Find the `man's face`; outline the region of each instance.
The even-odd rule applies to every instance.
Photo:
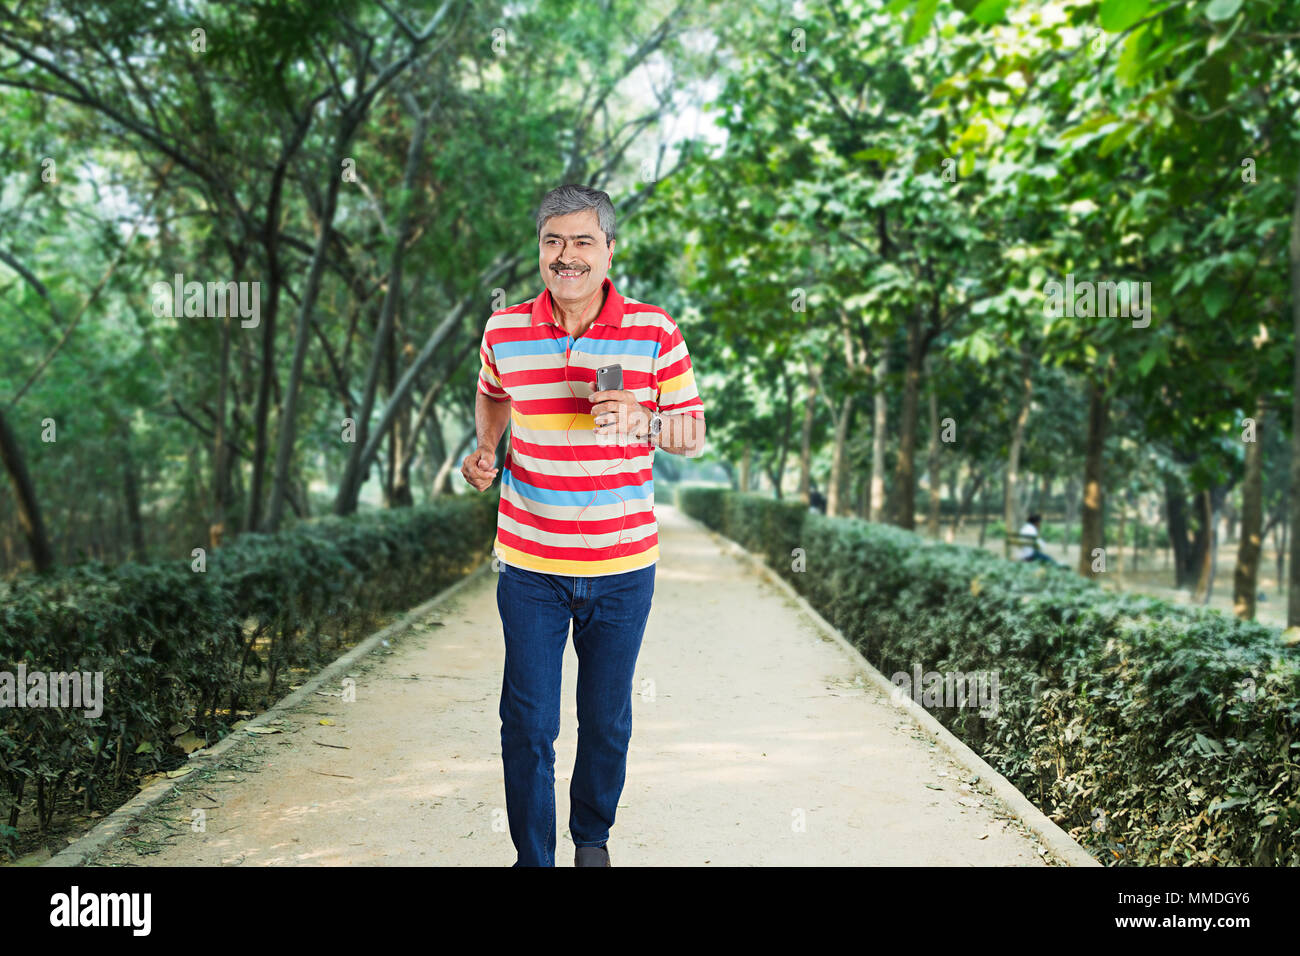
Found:
[[[544,223],[539,241],[539,266],[542,277],[553,298],[568,306],[576,306],[586,301],[601,288],[612,260],[612,252],[616,241],[607,243],[599,224],[595,209],[589,208],[579,212],[552,217]]]

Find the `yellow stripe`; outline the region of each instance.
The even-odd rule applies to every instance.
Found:
[[[584,576],[615,573],[638,569],[658,560],[659,552],[657,544],[647,551],[626,557],[599,561],[578,561],[563,559],[549,559],[526,554],[503,544],[499,540],[494,543],[495,553],[506,563],[512,566],[543,573]]]
[[[512,402],[511,411],[512,422],[522,427],[538,431],[592,431],[595,426],[594,416],[590,414],[580,414],[568,413],[528,415],[519,413]]]
[[[660,383],[660,389],[661,393],[676,391],[694,385],[693,369],[688,368],[685,372],[673,378]]]

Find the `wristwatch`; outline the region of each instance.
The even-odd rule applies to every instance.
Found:
[[[660,413],[654,412],[651,418],[649,427],[648,442],[653,445],[657,445],[656,439],[658,438],[662,430],[663,418]]]

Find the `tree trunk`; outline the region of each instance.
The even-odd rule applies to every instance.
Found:
[[[847,451],[846,446],[854,410],[854,400],[851,394],[843,398],[835,429],[830,482],[827,494],[827,516],[837,516],[850,510],[841,503],[844,496],[841,489],[845,482],[845,463]]]
[[[254,443],[250,481],[243,525],[245,531],[255,531],[261,526],[263,490],[269,441],[269,420],[272,384],[276,379],[275,344],[278,310],[283,284],[283,269],[279,252],[280,220],[284,181],[287,175],[290,156],[300,147],[311,118],[306,115],[283,151],[273,173],[260,240],[266,254],[267,288],[265,307],[261,316],[261,369],[258,380],[254,417]]]
[[[1291,460],[1288,515],[1300,516],[1300,348],[1294,348],[1293,363]],[[1295,335],[1292,342],[1300,343],[1300,180],[1298,180],[1294,199],[1290,238],[1289,271],[1293,328]],[[1300,625],[1300,534],[1291,535],[1287,625],[1292,626]]]
[[[801,434],[799,495],[804,504],[810,504],[811,460],[811,445],[816,401],[818,392],[818,379],[819,369],[810,363]]]
[[[1119,517],[1116,537],[1117,541],[1115,568],[1116,576],[1122,581],[1125,569],[1124,556],[1126,537],[1127,503],[1122,495],[1116,495],[1115,499],[1118,503]]]
[[[1289,528],[1289,523],[1284,519],[1279,525],[1275,538],[1278,543],[1276,560],[1277,568],[1277,592],[1280,597],[1286,586],[1285,570]]]
[[[226,442],[227,405],[230,373],[232,310],[228,309],[221,326],[220,353],[217,381],[217,396],[214,426],[212,502],[209,520],[209,532],[208,549],[213,550],[219,548],[224,535],[228,488],[229,458]]]
[[[130,448],[130,425],[124,420],[121,425],[123,491],[132,561],[145,562],[147,557],[141,512],[140,497],[135,463]]]
[[[1182,588],[1188,585],[1188,570],[1192,563],[1192,558],[1188,537],[1188,519],[1185,495],[1173,476],[1165,476],[1166,515],[1168,535],[1175,575],[1174,588]]]
[[[285,385],[280,417],[278,443],[270,499],[262,531],[271,532],[278,530],[284,509],[296,436],[296,414],[311,329],[311,318],[321,287],[326,257],[336,210],[341,177],[337,171],[342,166],[343,156],[335,155],[319,226],[319,232],[302,294],[295,334],[295,346],[288,380]],[[366,423],[363,413],[357,420],[358,433]],[[337,145],[340,150],[346,141],[340,137]]]
[[[953,539],[959,533],[964,520],[982,487],[985,479],[985,474],[982,469],[972,469],[958,505],[954,520]]]
[[[959,478],[961,466],[960,459],[949,468],[948,479],[948,486],[949,498],[953,505],[953,515],[944,534],[944,540],[948,543],[954,543],[957,528],[958,518],[957,512],[960,500],[959,491]]]
[[[777,457],[775,471],[769,471],[776,500],[782,500],[782,485],[789,445],[789,441],[793,416],[793,396],[794,386],[788,375],[783,370],[782,375],[786,397],[786,405],[784,419],[784,426],[779,451]]]
[[[450,450],[439,469],[434,479],[433,486],[435,494],[452,493],[449,483],[451,476],[457,465],[469,451],[471,445],[477,437],[473,422],[469,422],[465,433],[456,448]]]
[[[869,494],[869,508],[868,521],[881,522],[885,499],[884,488],[885,444],[887,417],[887,397],[884,390],[884,382],[888,372],[888,359],[886,349],[882,346],[881,354],[874,369],[874,384],[875,388],[873,414],[871,472]]]
[[[1065,509],[1062,552],[1063,561],[1068,561],[1068,551],[1074,523],[1078,516],[1079,496],[1076,476],[1072,475],[1066,479],[1064,491],[1064,501]]]
[[[744,445],[738,475],[738,486],[740,493],[748,493],[750,489],[750,478],[752,451],[751,443],[747,441]]]
[[[895,525],[908,530],[915,530],[915,465],[916,431],[919,415],[919,403],[924,347],[922,321],[919,311],[914,310],[909,316],[907,326],[907,357],[900,415],[898,456],[895,469],[891,515]]]
[[[390,465],[387,501],[387,507],[411,507],[414,503],[410,482],[411,448],[412,438],[411,431],[410,402],[407,396],[396,399],[400,409],[389,431],[389,455]],[[386,363],[387,387],[390,397],[396,384],[398,356],[397,333],[395,328],[391,334]]]
[[[35,489],[16,435],[12,431],[1,408],[0,410],[0,457],[8,473],[15,492],[18,521],[27,540],[34,568],[39,573],[49,572],[54,564],[54,557],[41,513]]]
[[[1255,619],[1262,524],[1262,446],[1267,408],[1262,398],[1257,401],[1255,441],[1245,443],[1244,481],[1242,491],[1241,524],[1236,565],[1234,573],[1234,615],[1247,620]]]
[[[1200,500],[1200,491],[1193,496],[1191,508],[1196,524],[1187,553],[1187,564],[1184,570],[1184,579],[1188,588],[1195,593],[1200,579],[1211,544],[1211,529],[1208,525]]]
[[[262,329],[260,370],[254,414],[254,443],[248,505],[244,525],[245,531],[257,531],[261,523],[263,490],[269,445],[269,424],[272,384],[276,374],[275,337],[281,281],[277,255],[273,246],[269,249],[268,284],[269,294],[264,314],[260,317]]]
[[[1216,529],[1214,528],[1216,517],[1211,490],[1206,488],[1197,495],[1198,515],[1202,525],[1200,533],[1204,535],[1205,546],[1200,549],[1196,585],[1193,595],[1193,602],[1208,603],[1212,586],[1215,552]]]
[[[1110,402],[1104,397],[1102,384],[1091,382],[1089,389],[1089,405],[1088,428],[1085,447],[1084,482],[1081,516],[1081,539],[1078,572],[1085,577],[1095,577],[1092,567],[1093,551],[1102,547],[1103,465],[1104,442]]]
[[[930,431],[927,460],[929,495],[927,523],[927,533],[930,537],[938,539],[940,531],[940,508],[942,485],[940,470],[940,446],[939,431],[940,425],[936,390],[933,381],[932,369],[930,369],[928,395]]]
[[[1032,403],[1032,377],[1030,373],[1030,358],[1027,352],[1021,351],[1020,370],[1022,391],[1020,405],[1014,425],[1009,449],[1004,506],[1004,519],[1006,534],[1015,534],[1021,526],[1020,515],[1018,514],[1016,493],[1019,476],[1020,460],[1026,426]]]
[[[988,511],[988,503],[986,494],[981,494],[979,503],[980,511],[980,520],[977,546],[983,548],[985,544],[987,527]]]

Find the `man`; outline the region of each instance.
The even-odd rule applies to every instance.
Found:
[[[1055,561],[1037,547],[1042,519],[1041,515],[1033,514],[1028,516],[1027,520],[1020,530],[1021,536],[1035,539],[1033,545],[1026,545],[1021,548],[1019,559],[1023,561],[1041,561],[1056,565]]]
[[[570,793],[569,829],[575,846],[575,866],[610,866],[606,845],[625,778],[634,670],[653,594],[658,549],[652,478],[654,450],[695,457],[704,450],[704,412],[683,335],[666,311],[622,296],[607,277],[615,243],[615,215],[606,192],[567,184],[547,193],[537,213],[539,268],[546,289],[535,298],[492,314],[482,337],[476,406],[477,447],[464,461],[461,474],[480,492],[496,477],[496,449],[509,419],[511,435],[502,478],[495,553],[500,564],[497,593],[506,650],[500,710],[502,753],[509,830],[518,855],[515,866],[555,866],[554,742],[559,733],[562,658],[571,622],[579,665],[577,679],[578,746]],[[595,391],[597,368],[622,365],[623,389]]]

